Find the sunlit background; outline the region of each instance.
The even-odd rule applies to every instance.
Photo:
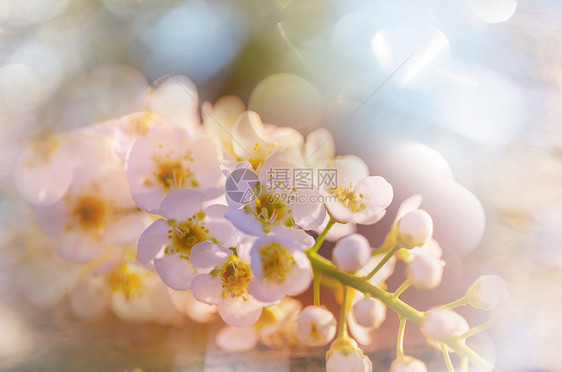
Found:
[[[294,127],[305,133],[322,126],[333,131],[339,154],[357,153],[366,160],[372,174],[385,176],[395,187],[395,201],[382,223],[362,229],[374,244],[380,243],[400,200],[417,193],[424,195],[424,207],[435,217],[436,237],[443,247],[447,264],[443,286],[426,293],[407,292],[403,297],[422,310],[458,297],[479,274],[492,273],[505,277],[510,286],[511,299],[499,312],[496,329],[479,336],[475,348],[495,361],[499,371],[560,371],[562,360],[559,350],[562,343],[562,167],[562,3],[556,0],[402,0],[398,1],[242,0],[213,1],[77,0],[0,0],[0,241],[7,248],[14,232],[33,234],[17,206],[13,169],[18,156],[30,139],[115,118],[142,109],[148,87],[171,74],[187,75],[197,85],[198,95],[185,94],[184,100],[213,101],[225,94],[237,94],[268,123]],[[12,248],[0,251],[0,371],[134,371],[198,371],[263,370],[263,365],[278,371],[322,370],[323,354],[314,350],[259,350],[248,354],[230,355],[216,351],[212,335],[216,328],[189,322],[177,327],[127,324],[111,317],[95,323],[83,323],[73,319],[64,305],[45,311]],[[392,361],[397,319],[389,319],[370,350],[376,367]],[[428,354],[421,336],[412,330],[406,333],[407,346]],[[462,312],[477,323],[487,319],[477,312]],[[47,279],[56,287],[58,270],[55,266]],[[22,292],[36,296],[38,304],[23,299]],[[404,276],[397,275],[388,284],[396,287]],[[437,362],[430,370],[445,369]]]

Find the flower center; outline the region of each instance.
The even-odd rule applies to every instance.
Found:
[[[248,282],[252,279],[253,275],[249,266],[249,265],[233,255],[229,259],[226,263],[212,271],[211,274],[217,277],[223,288],[222,296],[225,298],[228,297],[238,297],[242,296],[244,300],[247,300],[248,292],[247,288]]]
[[[204,226],[202,221],[204,217],[203,213],[199,213],[178,224],[175,220],[169,220],[168,223],[170,227],[168,231],[168,237],[171,241],[171,245],[166,248],[164,252],[168,254],[178,253],[184,259],[189,260],[192,247],[197,244],[209,240],[213,241],[215,240],[209,237],[209,230]]]
[[[249,157],[248,161],[256,172],[258,169],[268,157],[276,151],[277,146],[272,143],[265,143],[265,149],[260,143],[256,143],[252,149],[253,151],[253,155],[250,159]]]
[[[284,282],[287,276],[290,272],[295,263],[294,259],[283,246],[277,243],[272,243],[259,249],[261,260],[263,267],[264,278],[269,281],[279,283]]]
[[[151,127],[153,122],[157,119],[156,115],[150,112],[147,112],[143,114],[136,117],[128,122],[126,126],[124,126],[124,131],[129,134],[132,134],[140,136],[144,136],[148,131]]]
[[[311,338],[312,338],[316,340],[321,340],[323,339],[323,335],[322,334],[318,329],[316,323],[312,322],[311,324],[310,333]]]
[[[330,193],[336,197],[346,208],[353,212],[359,212],[365,209],[367,205],[367,201],[369,196],[359,193],[354,192],[355,186],[352,182],[349,187],[340,186],[331,190],[330,189]]]
[[[158,163],[157,167],[153,174],[156,178],[157,182],[167,190],[172,189],[177,189],[183,187],[186,182],[187,178],[192,175],[189,171],[183,168],[179,162],[166,161],[168,162],[164,162]]]
[[[112,292],[122,292],[127,299],[130,299],[132,293],[140,289],[141,287],[141,279],[139,274],[131,270],[130,269],[127,264],[123,264],[109,273],[106,279],[109,286]]]
[[[95,229],[103,227],[105,221],[108,213],[107,207],[103,200],[98,197],[89,195],[78,196],[72,212],[72,214],[76,219],[84,230]]]
[[[293,211],[287,209],[285,204],[281,200],[281,198],[271,194],[262,194],[255,201],[249,204],[244,207],[245,211],[254,215],[262,224],[265,232],[270,232],[271,225],[282,222],[290,227],[293,223],[291,218],[287,215]]]

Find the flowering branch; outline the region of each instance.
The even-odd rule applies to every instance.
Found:
[[[309,251],[307,254],[311,262],[312,266],[315,270],[340,281],[343,285],[348,286],[377,298],[394,311],[401,317],[410,321],[421,327],[423,326],[424,318],[424,313],[415,309],[401,300],[395,297],[390,293],[371,284],[363,278],[348,274],[341,271],[329,261],[314,252]],[[466,357],[473,365],[484,370],[491,370],[492,365],[478,354],[461,342],[461,337],[454,336],[443,342],[444,344],[452,349],[462,357]]]
[[[72,312],[82,320],[102,317],[107,308],[124,320],[174,323],[182,313],[202,322],[210,322],[217,313],[228,326],[217,333],[217,344],[228,352],[252,349],[259,342],[270,346],[274,340],[297,338],[309,346],[324,346],[332,342],[326,358],[327,372],[348,370],[372,372],[372,363],[356,345],[372,343],[371,333],[385,321],[388,307],[400,316],[396,356],[390,370],[426,371],[423,362],[404,354],[403,339],[407,320],[422,328],[430,343],[441,342],[447,367],[452,370],[448,348],[460,354],[463,368],[467,361],[487,371],[492,366],[465,344],[466,338],[489,327],[489,322],[471,329],[465,319],[450,309],[467,304],[482,310],[493,310],[507,298],[507,285],[501,278],[488,274],[477,279],[461,299],[423,313],[398,298],[410,286],[420,290],[434,289],[441,283],[443,271],[442,249],[433,238],[433,222],[429,214],[421,208],[422,196],[413,195],[402,202],[383,244],[374,250],[366,237],[355,232],[358,225],[373,225],[382,219],[394,196],[392,185],[382,177],[370,175],[366,163],[355,155],[337,156],[332,133],[321,127],[304,137],[297,130],[262,123],[258,113],[246,109],[241,99],[231,96],[200,109],[206,115],[180,127],[172,123],[185,122],[185,106],[175,107],[178,117],[146,107],[146,112],[135,113],[72,135],[63,141],[52,137],[34,144],[22,156],[17,182],[25,199],[36,207],[36,220],[45,234],[50,235],[60,258],[82,266],[84,277],[69,293]],[[334,314],[320,303],[320,284],[339,295],[343,289],[339,326]],[[384,282],[393,274],[397,259],[406,263],[406,281],[392,293],[386,291]],[[304,293],[313,285],[314,304],[305,308],[295,297]],[[337,241],[331,253],[331,261],[317,254],[325,240]],[[151,93],[151,100],[169,101],[169,91],[162,85]],[[44,184],[36,182],[37,174],[46,179]],[[147,311],[138,311],[139,304],[146,304]],[[196,117],[199,107],[189,109]],[[225,127],[213,118],[219,116]],[[319,234],[315,240],[309,231]]]

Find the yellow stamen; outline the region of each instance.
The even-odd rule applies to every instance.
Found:
[[[133,293],[141,288],[141,279],[139,273],[132,271],[127,264],[122,264],[108,274],[106,278],[108,284],[112,292],[123,292],[124,296],[129,300]]]
[[[269,281],[279,283],[284,282],[287,276],[290,272],[295,263],[294,259],[281,244],[276,243],[272,243],[259,249],[261,260],[263,267],[264,278]]]
[[[189,259],[192,247],[197,244],[209,240],[213,241],[214,239],[209,236],[209,230],[205,228],[202,221],[205,216],[202,214],[197,214],[178,224],[175,220],[169,220],[168,223],[170,227],[168,231],[168,237],[171,241],[171,245],[166,248],[164,252],[167,254],[179,253],[181,257],[187,260]]]
[[[248,292],[247,287],[249,282],[253,276],[249,265],[233,255],[225,264],[211,272],[220,282],[222,284],[223,290],[222,294],[224,298],[229,297],[241,297],[246,301],[248,297]]]
[[[357,194],[354,190],[355,186],[352,182],[349,187],[340,186],[340,187],[330,190],[331,194],[335,196],[346,208],[355,213],[364,210],[366,207],[369,196],[361,193]]]
[[[85,230],[102,228],[106,220],[108,213],[108,209],[105,202],[101,198],[90,195],[82,195],[77,198],[72,210],[72,216],[76,218],[82,228]]]

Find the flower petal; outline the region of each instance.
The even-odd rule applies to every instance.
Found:
[[[335,155],[335,142],[332,133],[325,128],[318,128],[307,135],[304,150],[304,157],[307,164],[316,167],[327,167]]]
[[[263,309],[263,305],[251,296],[246,297],[248,298],[236,297],[226,297],[218,306],[218,310],[221,317],[228,325],[235,327],[246,327],[255,323],[259,318]]]
[[[105,236],[105,239],[108,244],[125,245],[133,243],[137,243],[139,237],[150,224],[152,220],[149,216],[144,213],[130,213],[128,214],[114,219],[111,224],[108,224]]]
[[[192,132],[198,129],[200,122],[198,110],[198,94],[196,86],[188,77],[180,75],[176,75],[173,77],[168,78],[161,82],[147,94],[145,105],[147,110],[162,116],[170,123],[176,126],[190,130]]]
[[[312,281],[312,270],[310,261],[304,252],[299,250],[293,251],[293,257],[295,261],[295,265],[286,279],[284,285],[287,294],[291,296],[299,295],[308,289]]]
[[[79,283],[70,294],[70,306],[74,314],[81,319],[96,319],[100,318],[105,314],[108,305],[107,298],[107,289],[101,277],[91,277]]]
[[[168,235],[169,227],[168,223],[163,219],[158,219],[151,224],[141,235],[138,241],[137,255],[140,262],[144,264],[147,264],[154,259],[163,246],[167,244],[169,241]]]
[[[337,187],[343,186],[348,188],[351,183],[357,183],[363,179],[369,176],[369,170],[367,166],[363,160],[356,156],[352,155],[345,156],[338,156],[334,161],[334,165],[333,165],[336,170],[337,180]]]
[[[376,207],[380,210],[384,209],[389,206],[393,198],[393,189],[390,183],[386,181],[383,177],[377,176],[370,176],[358,182],[355,190],[358,193],[369,195],[368,208],[372,208]]]
[[[15,170],[15,184],[19,192],[25,200],[34,205],[39,206],[44,206],[51,205],[61,199],[68,189],[72,180],[74,169],[73,163],[61,148],[54,153],[49,160],[37,153],[37,147],[32,146],[23,152],[18,161]],[[49,146],[49,139],[45,139],[45,143],[36,144],[41,145]]]
[[[223,299],[222,294],[222,286],[217,278],[209,274],[200,274],[196,275],[191,284],[192,291],[194,296],[197,300],[210,305],[218,305],[221,301]]]
[[[209,235],[219,244],[224,247],[236,247],[241,238],[241,234],[228,220],[223,218],[221,221],[221,219],[209,220],[205,219],[204,225],[209,231]]]
[[[282,236],[289,239],[300,248],[304,249],[312,247],[314,244],[314,238],[305,231],[299,228],[292,228],[282,225],[275,226],[271,228],[271,234],[278,236]]]
[[[265,236],[266,234],[263,229],[263,226],[261,222],[257,220],[254,216],[240,209],[230,209],[226,214],[225,212],[225,217],[237,228],[242,232],[250,235],[257,236]]]
[[[103,252],[103,241],[92,240],[90,236],[78,231],[71,231],[60,238],[57,245],[57,252],[59,253],[60,257],[68,261],[76,263],[82,263],[90,261],[98,257]]]
[[[64,202],[60,201],[50,206],[42,207],[35,207],[34,210],[36,219],[39,226],[44,233],[50,236],[57,237],[63,234],[65,230],[65,226],[69,225],[69,216],[66,210]]]
[[[154,265],[163,282],[171,288],[180,291],[189,290],[191,282],[194,276],[194,267],[187,261],[176,254],[166,254],[161,257],[154,259]]]
[[[400,205],[397,212],[396,216],[394,220],[393,225],[395,225],[398,220],[403,217],[406,213],[419,209],[423,199],[421,195],[417,194],[412,196],[411,196],[404,200]]]
[[[255,277],[248,283],[248,292],[258,300],[266,303],[278,301],[285,297],[286,294],[281,285],[277,283],[273,283],[269,281]]]
[[[251,350],[258,344],[258,332],[252,327],[239,328],[226,326],[221,329],[217,334],[215,340],[218,347],[228,352],[239,352]]]
[[[191,291],[183,291],[173,292],[170,288],[169,290],[170,294],[172,294],[171,299],[175,306],[180,312],[185,314],[198,323],[208,323],[214,320],[218,309],[213,305],[206,304],[195,299]]]
[[[209,241],[196,244],[191,250],[190,258],[190,262],[195,268],[203,270],[210,270],[225,263],[232,254],[231,250],[225,248],[218,244]]]
[[[204,196],[200,192],[190,189],[180,189],[173,191],[166,196],[158,208],[158,214],[169,220],[184,221],[191,217],[201,210],[204,199],[205,200]]]
[[[353,315],[351,311],[347,317],[347,323],[350,332],[354,339],[360,344],[364,346],[368,346],[372,344],[374,340],[371,334],[372,333],[370,329],[362,326],[358,324]]]
[[[266,141],[263,136],[264,129],[263,124],[259,115],[252,111],[246,111],[239,115],[233,127],[232,135],[233,139],[232,143],[234,152],[237,156],[246,159],[254,156],[255,152],[251,151],[255,146],[259,146],[261,148],[265,148]]]

